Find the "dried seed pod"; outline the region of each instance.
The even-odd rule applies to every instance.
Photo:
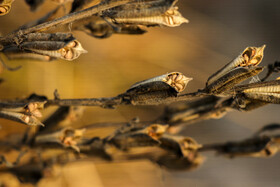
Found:
[[[64,42],[66,43],[75,40],[74,36],[70,33],[62,33],[58,32],[56,33],[31,33],[24,35],[22,39],[24,43],[25,42],[29,42],[42,41],[53,41]]]
[[[274,81],[262,82],[254,83],[246,85],[237,86],[232,89],[231,92],[244,95],[247,98],[265,102],[269,103],[280,104],[280,80],[272,80]]]
[[[49,57],[51,56],[37,54],[33,53],[23,52],[19,50],[16,50],[19,52],[13,51],[15,52],[9,51],[10,52],[5,52],[5,56],[10,60],[26,59],[33,60],[46,61],[50,61],[54,58]]]
[[[130,148],[135,147],[152,146],[160,144],[159,139],[167,129],[168,125],[153,124],[145,128],[138,130],[125,133],[117,134],[108,141],[109,144],[112,144],[119,148],[124,150]]]
[[[82,138],[86,130],[84,129],[74,129],[70,127],[66,128],[65,128],[53,133],[48,134],[44,134],[36,136],[35,140],[35,144],[37,145],[46,144],[50,144],[52,143],[61,145],[64,147],[69,147],[79,152],[79,148],[77,145]]]
[[[9,13],[11,9],[11,6],[14,0],[3,0],[1,1],[0,2],[0,16],[1,16],[5,15]]]
[[[33,41],[31,42],[25,42],[21,43],[19,47],[22,49],[36,52],[43,51],[55,51],[60,49],[64,47],[65,47],[66,43],[63,41]]]
[[[209,93],[218,94],[224,94],[226,95],[230,93],[222,93],[225,92],[231,89],[237,84],[242,82],[249,78],[258,74],[263,71],[264,68],[262,67],[257,67],[251,66],[253,67],[239,67],[235,68],[224,75],[220,77],[216,80],[207,86],[205,90]]]
[[[173,7],[164,13],[165,14],[160,15],[145,17],[137,17],[119,18],[115,18],[112,20],[116,23],[130,24],[139,25],[151,26],[162,25],[172,27],[180,26],[183,23],[188,23],[188,20],[181,15],[178,10],[178,7]]]
[[[117,18],[122,18],[141,17],[147,17],[151,16],[162,15],[163,14],[173,6],[175,5],[178,0],[147,0],[141,1],[143,0],[139,1],[133,1],[129,3],[112,8],[102,12],[102,16],[105,17],[109,17],[114,19]]]
[[[132,85],[130,89],[126,91],[124,95],[124,99],[128,99],[132,104],[146,104],[157,103],[164,99],[168,98],[169,97],[176,97],[178,93],[183,91],[186,87],[188,83],[193,78],[189,78],[178,72],[174,72],[156,77],[136,83],[136,84]]]
[[[17,121],[17,122],[32,126],[44,126],[44,124],[43,124],[34,116],[29,115],[27,114],[15,112],[9,111],[0,111],[0,118],[11,119],[9,120]]]
[[[205,158],[198,153],[199,152],[195,152],[189,157],[179,157],[176,155],[170,155],[168,152],[167,154],[162,156],[156,160],[157,164],[158,164],[162,167],[166,168],[170,170],[180,170],[180,171],[184,170],[188,171],[196,169],[201,165],[202,165],[205,159]]]
[[[263,137],[259,137],[245,140],[240,142],[230,142],[226,144],[222,145],[216,147],[218,153],[227,155],[228,156],[232,158],[233,157],[241,156],[258,157],[269,157],[274,155],[278,152],[280,148],[279,144],[278,139],[264,136]]]
[[[199,117],[199,114],[208,111],[212,110],[215,106],[220,98],[215,96],[209,96],[203,98],[188,102],[180,103],[173,105],[167,107],[164,115],[166,118],[168,124],[171,124],[183,122]]]
[[[238,109],[236,110],[246,111],[250,111],[258,108],[268,104],[269,103],[253,99],[246,98],[244,95],[240,94],[239,94],[235,96],[234,101],[231,106],[233,108]]]
[[[274,137],[276,138],[278,137],[279,139],[280,131],[280,124],[274,123],[267,125],[263,127],[254,134],[255,137],[262,136]]]
[[[19,46],[25,50],[29,50],[36,53],[43,55],[47,55],[51,57],[59,58],[67,60],[73,60],[77,58],[83,53],[87,53],[87,51],[83,49],[83,48],[80,43],[76,40],[66,43],[65,45],[65,42],[49,41],[26,42],[25,42]]]
[[[256,66],[261,62],[263,58],[263,54],[265,46],[264,44],[262,47],[247,47],[239,56],[229,63],[222,68],[214,74],[208,78],[206,85],[207,86],[218,80],[220,78],[235,68],[239,67],[243,67]]]
[[[202,147],[202,145],[198,144],[195,140],[189,137],[177,136],[165,134],[159,139],[161,143],[160,146],[165,149],[169,150],[175,153],[177,156],[182,157],[188,157],[189,154],[193,154],[191,153],[198,151],[196,150]]]

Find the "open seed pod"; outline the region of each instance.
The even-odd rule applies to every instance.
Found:
[[[41,101],[43,102],[31,102],[27,104],[11,105],[10,107],[7,103],[6,107],[5,105],[0,106],[0,118],[3,118],[8,119],[22,123],[27,125],[36,126],[41,125],[39,126],[44,126],[37,118],[43,117],[40,111],[40,110],[44,108],[44,103],[45,105],[46,101]]]
[[[124,99],[128,99],[133,104],[152,104],[157,103],[164,99],[168,97],[176,97],[178,93],[182,92],[186,87],[188,83],[193,78],[189,78],[178,72],[173,72],[167,74],[156,77],[136,83],[136,84],[132,85],[130,89],[126,91],[124,95]]]
[[[4,0],[0,1],[0,16],[2,16],[8,14],[10,12],[12,4],[14,0]]]
[[[235,85],[240,83],[248,79],[249,78],[259,74],[259,73],[263,71],[264,68],[262,67],[257,67],[253,66],[251,67],[239,67],[235,68],[219,78],[207,86],[205,90],[209,93],[217,94],[221,94],[228,95],[228,93],[223,93],[226,92],[228,90],[232,89]]]
[[[146,0],[142,1],[133,1],[129,3],[112,8],[102,12],[102,16],[105,17],[109,17],[113,19],[118,18],[123,18],[142,17],[146,17],[160,15],[164,14],[165,12],[175,5],[178,0]]]
[[[263,46],[259,47],[247,47],[239,56],[229,63],[222,68],[214,74],[208,78],[206,85],[207,86],[218,80],[220,78],[229,72],[238,67],[243,67],[256,66],[261,62],[263,58],[263,54],[265,46],[264,44]]]
[[[265,102],[269,103],[280,104],[280,80],[274,80],[272,81],[262,82],[247,84],[249,85],[243,85],[234,87],[231,91],[232,93],[241,94],[245,96],[247,98]]]
[[[113,21],[118,24],[122,23],[123,24],[134,25],[138,25],[153,26],[162,25],[172,27],[180,26],[183,23],[188,23],[188,20],[181,15],[178,10],[178,7],[171,7],[171,8],[161,15],[148,16],[142,17],[136,17],[118,18],[114,18]]]
[[[21,48],[38,54],[45,55],[56,58],[60,58],[62,59],[71,61],[77,58],[83,53],[87,53],[87,52],[81,45],[77,40],[74,40],[69,42],[51,41],[43,41],[29,42],[25,42],[20,45]]]

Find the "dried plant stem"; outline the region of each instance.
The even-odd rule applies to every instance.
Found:
[[[75,12],[48,22],[44,23],[28,28],[14,32],[11,33],[5,37],[0,38],[0,44],[7,43],[5,42],[11,43],[15,37],[26,34],[34,32],[39,32],[44,31],[52,27],[53,28],[57,26],[58,25],[62,25],[70,23],[81,19],[86,18],[105,10],[108,9],[130,2],[132,0],[112,0],[114,1],[109,1],[109,3],[106,1],[95,6],[93,6],[87,9]]]
[[[109,98],[95,98],[75,99],[60,99],[48,100],[46,105],[71,106],[99,106],[107,108],[109,107],[120,105],[132,105],[129,101],[124,98],[122,94],[118,96]],[[174,102],[182,101],[186,101],[205,96],[209,95],[207,94],[199,91],[197,92],[189,93],[181,95],[177,97],[169,97],[157,103],[152,103],[146,105],[153,105],[166,104]]]

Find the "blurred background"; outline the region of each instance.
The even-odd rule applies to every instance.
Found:
[[[177,4],[182,15],[191,21],[177,28],[149,28],[146,34],[137,36],[115,35],[107,39],[99,39],[93,38],[81,32],[74,32],[74,35],[88,52],[73,62],[59,60],[50,62],[28,61],[6,61],[9,66],[24,66],[18,71],[14,72],[4,71],[0,76],[6,81],[0,85],[0,99],[9,99],[26,97],[32,93],[40,94],[52,98],[54,90],[58,89],[61,98],[76,98],[111,97],[123,92],[135,82],[159,75],[174,71],[179,71],[190,77],[195,78],[189,84],[185,92],[192,92],[204,87],[207,78],[217,70],[234,58],[248,46],[256,46],[267,45],[262,65],[266,65],[280,59],[280,39],[279,34],[280,12],[280,2],[276,0],[214,0],[210,1],[200,0],[193,1],[187,0],[181,0]],[[183,172],[177,172],[167,171],[145,160],[116,163],[93,163],[80,166],[66,166],[71,168],[65,178],[75,179],[79,180],[78,173],[82,171],[90,173],[95,177],[96,186],[223,186],[280,186],[279,169],[280,159],[279,155],[269,159],[251,158],[245,158],[229,159],[210,152],[203,155],[207,157],[206,162],[199,168],[193,171]],[[181,134],[192,137],[202,144],[209,143],[239,140],[249,137],[258,129],[267,124],[280,122],[279,105],[269,105],[247,113],[243,113],[236,111],[229,113],[222,119],[205,121],[188,126]],[[93,123],[108,122],[126,122],[137,116],[143,121],[156,119],[163,111],[163,106],[143,107],[121,106],[114,110],[90,107],[85,109],[83,117],[73,125],[79,127]],[[54,8],[56,4],[47,1],[37,12],[30,12],[28,6],[22,1],[16,0],[13,4],[11,12],[7,15],[0,17],[0,34],[4,35],[16,29],[23,24],[38,18]],[[26,126],[0,119],[0,137],[4,137],[12,133],[23,133]],[[113,129],[96,129],[96,135],[107,135]],[[43,116],[47,117],[53,108],[46,110]],[[70,186],[74,184],[66,183]]]

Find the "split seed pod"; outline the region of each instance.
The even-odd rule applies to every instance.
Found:
[[[245,97],[252,99],[269,103],[280,104],[280,80],[272,80],[274,81],[262,82],[254,83],[246,85],[238,86],[234,87],[231,91],[236,93],[245,95]]]
[[[113,21],[117,23],[121,23],[126,24],[151,26],[162,25],[172,27],[180,26],[183,23],[188,23],[188,20],[182,16],[178,10],[178,7],[173,7],[171,8],[163,14],[161,15],[150,16],[144,17],[138,17],[118,18],[114,18]]]
[[[258,74],[263,71],[264,68],[262,67],[257,67],[251,66],[253,67],[241,67],[235,68],[224,75],[220,77],[209,85],[207,85],[206,90],[208,93],[219,94],[231,89],[237,84],[245,80]],[[223,93],[226,94],[227,96],[227,93]]]
[[[58,41],[43,41],[29,42],[25,42],[19,46],[22,47],[20,48],[27,50],[43,55],[46,55],[52,57],[59,58],[67,60],[73,60],[77,58],[83,53],[87,53],[87,51],[83,49],[83,48],[80,43],[76,40],[67,43]]]
[[[265,46],[264,44],[262,47],[247,47],[239,56],[229,63],[222,68],[214,74],[208,78],[206,85],[207,86],[218,80],[220,78],[232,70],[238,67],[243,67],[256,66],[261,62],[263,58],[263,54]]]
[[[164,14],[165,12],[175,5],[178,0],[150,0],[146,1],[133,1],[130,3],[126,3],[126,4],[115,7],[102,12],[103,17],[109,17],[113,19],[117,18],[121,18],[142,17],[146,17],[160,15]]]
[[[11,9],[11,6],[14,0],[1,0],[0,3],[0,16],[1,16],[5,15],[9,13]]]
[[[45,125],[41,123],[35,116],[22,113],[15,112],[9,111],[0,111],[0,118],[3,118],[19,122],[20,123],[21,123],[32,126],[43,126]]]
[[[136,83],[136,84],[132,85],[130,89],[126,91],[125,95],[124,93],[124,98],[128,97],[129,101],[133,104],[152,104],[159,103],[160,101],[165,99],[169,97],[176,97],[178,93],[182,92],[186,87],[188,83],[193,78],[189,78],[178,72],[174,72],[156,77]]]

